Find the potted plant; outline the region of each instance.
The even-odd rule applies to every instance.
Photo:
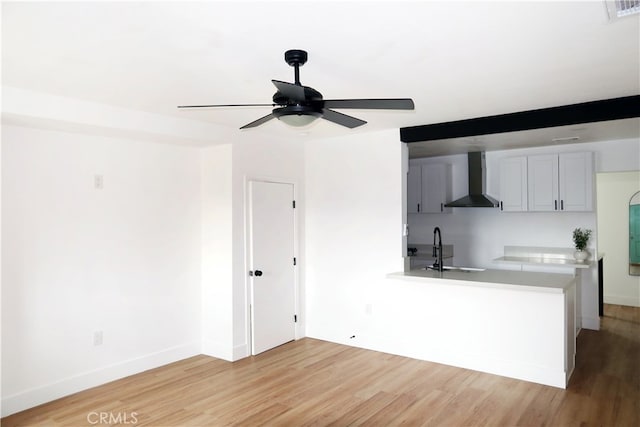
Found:
[[[583,262],[589,257],[589,253],[586,249],[587,245],[593,230],[587,229],[576,228],[573,232],[573,240],[576,251],[575,250],[574,255],[575,259],[579,262]]]

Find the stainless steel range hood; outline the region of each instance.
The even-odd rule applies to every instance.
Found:
[[[469,194],[445,205],[447,207],[498,207],[499,205],[497,201],[491,197],[485,194],[486,182],[486,164],[484,152],[470,152],[468,155],[468,174]]]

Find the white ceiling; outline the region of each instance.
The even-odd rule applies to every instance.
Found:
[[[220,125],[220,132],[211,136],[210,144],[229,142],[236,137],[313,139],[442,122],[640,94],[640,19],[638,15],[609,22],[603,1],[536,2],[384,1],[233,1],[195,2],[2,2],[2,85]],[[184,104],[269,103],[275,90],[270,79],[293,81],[293,69],[283,61],[284,51],[295,48],[309,51],[309,61],[301,69],[301,82],[320,91],[326,99],[349,98],[412,97],[416,111],[386,111],[342,110],[370,122],[352,131],[321,119],[306,129],[293,129],[276,120],[251,130],[239,131],[239,127],[269,113],[269,108],[239,108],[179,111],[175,106]],[[640,136],[639,123],[635,119],[622,126],[611,126],[592,132],[606,139]],[[535,139],[513,137],[500,146],[540,144],[541,135]],[[470,138],[448,145],[463,151]],[[488,140],[482,149],[495,149]]]

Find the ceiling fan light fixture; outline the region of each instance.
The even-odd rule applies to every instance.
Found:
[[[303,127],[309,125],[315,121],[318,117],[306,115],[287,115],[279,117],[280,120],[286,124],[293,127]]]
[[[273,115],[286,124],[295,127],[301,127],[309,125],[322,115],[322,113],[310,106],[298,105],[291,105],[284,107],[273,109]]]

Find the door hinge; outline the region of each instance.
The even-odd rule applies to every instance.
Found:
[[[295,210],[296,206],[296,203],[294,199],[292,202],[292,206]]]
[[[297,323],[297,315],[294,315],[294,323]]]
[[[293,259],[293,265],[296,266],[297,265],[297,261],[295,256]]]

